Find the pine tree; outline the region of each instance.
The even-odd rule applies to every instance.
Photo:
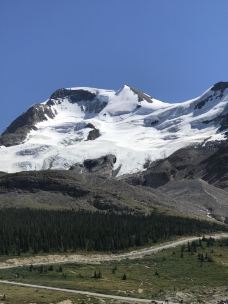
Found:
[[[62,273],[63,271],[63,269],[61,265],[60,265],[58,269],[59,270],[57,271]]]

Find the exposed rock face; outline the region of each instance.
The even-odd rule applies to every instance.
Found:
[[[114,155],[110,154],[105,156],[97,159],[88,159],[84,161],[84,166],[88,171],[89,172],[98,173],[103,175],[112,176],[112,173],[113,167],[116,162],[116,158]]]
[[[111,177],[115,175],[115,171],[113,171],[114,164],[116,163],[116,158],[113,154],[109,154],[96,159],[88,159],[83,162],[83,164],[76,164],[69,169],[72,170],[78,173],[92,173],[106,177]]]
[[[47,117],[51,118],[55,118],[55,114],[52,109],[49,105],[42,104],[38,104],[31,107],[24,113],[11,123],[9,127],[5,130],[0,138],[0,145],[3,145],[7,147],[10,146],[17,145],[21,143],[25,140],[27,135],[32,129],[36,129],[35,125],[38,123],[48,119]]]
[[[194,108],[196,109],[200,109],[205,106],[207,102],[212,101],[215,96],[220,98],[223,97],[224,90],[228,88],[228,82],[219,82],[215,84],[214,85],[211,89],[211,94],[208,96],[204,98],[197,103]],[[219,93],[219,95],[216,94]]]
[[[56,90],[50,97],[50,101],[47,103],[51,103],[51,99],[60,99],[68,97],[71,102],[74,103],[79,102],[85,100],[93,100],[96,96],[96,94],[86,90],[81,89],[77,89],[77,90],[61,88],[61,89]]]
[[[87,140],[94,140],[99,137],[101,136],[99,135],[101,135],[99,130],[95,128],[94,129],[90,131],[88,135]]]
[[[225,143],[220,145],[219,145],[218,149],[204,161],[202,163],[202,167],[204,170],[203,175],[203,179],[216,186],[226,190],[228,191],[228,142]]]
[[[141,91],[135,88],[131,87],[130,88],[137,96],[138,94],[138,101],[140,102],[144,100],[145,100],[150,103],[152,103],[152,97],[151,97],[148,95],[147,95]]]
[[[214,91],[219,91],[219,90],[223,93],[226,88],[227,90],[228,86],[228,82],[219,82],[215,84],[214,84],[212,88],[210,89]]]
[[[55,105],[56,103],[61,104],[64,99],[67,99],[70,103],[74,104],[78,103],[77,104],[81,105],[81,108],[83,112],[93,112],[98,113],[107,105],[108,99],[103,96],[102,100],[99,99],[96,93],[83,89],[67,89],[63,88],[56,91],[51,95],[49,101],[46,103],[49,105]]]
[[[59,89],[52,94],[49,100],[46,104],[38,104],[34,105],[12,122],[6,130],[2,134],[0,137],[0,145],[3,145],[7,147],[23,143],[27,136],[30,131],[37,129],[36,124],[43,121],[47,120],[49,118],[53,119],[57,113],[53,106],[62,102],[62,99],[66,98],[71,104],[78,103],[84,101],[84,105],[81,105],[84,112],[100,112],[104,108],[107,103],[105,100],[101,101],[96,99],[96,94],[86,90],[79,89],[75,90],[67,89]],[[94,130],[91,131],[88,137],[88,140],[93,140],[100,136],[100,132],[93,126]]]
[[[212,142],[207,144],[187,147],[177,151],[167,158],[151,163],[148,169],[143,172],[123,177],[127,181],[131,184],[149,186],[155,188],[161,187],[171,181],[176,180],[200,178],[218,187],[228,190],[228,142]]]

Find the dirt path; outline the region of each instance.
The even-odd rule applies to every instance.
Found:
[[[33,288],[39,289],[43,289],[52,291],[56,291],[70,293],[78,294],[83,295],[90,296],[98,298],[102,298],[118,300],[118,301],[127,303],[131,302],[132,303],[156,303],[161,304],[166,303],[168,302],[160,301],[154,301],[146,299],[135,298],[131,297],[126,297],[114,295],[111,295],[99,293],[84,291],[68,289],[52,287],[45,286],[39,285],[22,283],[4,280],[0,280],[0,284],[4,284],[17,286]],[[170,301],[167,303],[172,304],[178,304]]]
[[[119,254],[87,254],[72,254],[35,256],[19,258],[12,258],[0,263],[0,269],[4,269],[9,268],[27,266],[32,264],[35,265],[39,265],[65,263],[80,263],[85,264],[89,263],[92,264],[96,264],[107,261],[119,261],[125,259],[136,259],[141,258],[147,255],[156,253],[162,250],[172,248],[185,244],[190,241],[196,240],[200,238],[199,236],[194,236],[190,237],[187,237],[169,242],[150,247]],[[228,233],[218,233],[214,234],[209,234],[204,237],[209,237],[211,236],[216,239],[228,237]]]

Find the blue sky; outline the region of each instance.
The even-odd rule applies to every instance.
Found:
[[[221,80],[228,80],[228,34],[228,0],[90,0],[41,0],[37,1],[25,0],[0,0],[0,82],[1,92],[0,99],[1,109],[0,130],[4,129],[14,118],[32,104],[45,100],[56,88],[74,86],[89,86],[118,89],[125,83],[139,88],[159,99],[174,102],[192,98],[200,94],[212,84]]]

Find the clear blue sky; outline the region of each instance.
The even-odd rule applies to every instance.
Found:
[[[1,90],[0,99],[1,109],[0,130],[4,129],[16,116],[32,104],[44,100],[57,88],[73,86],[90,86],[117,89],[125,83],[139,88],[160,99],[174,102],[191,98],[200,94],[212,84],[221,80],[228,80],[228,0],[36,0],[0,0],[0,86]]]

